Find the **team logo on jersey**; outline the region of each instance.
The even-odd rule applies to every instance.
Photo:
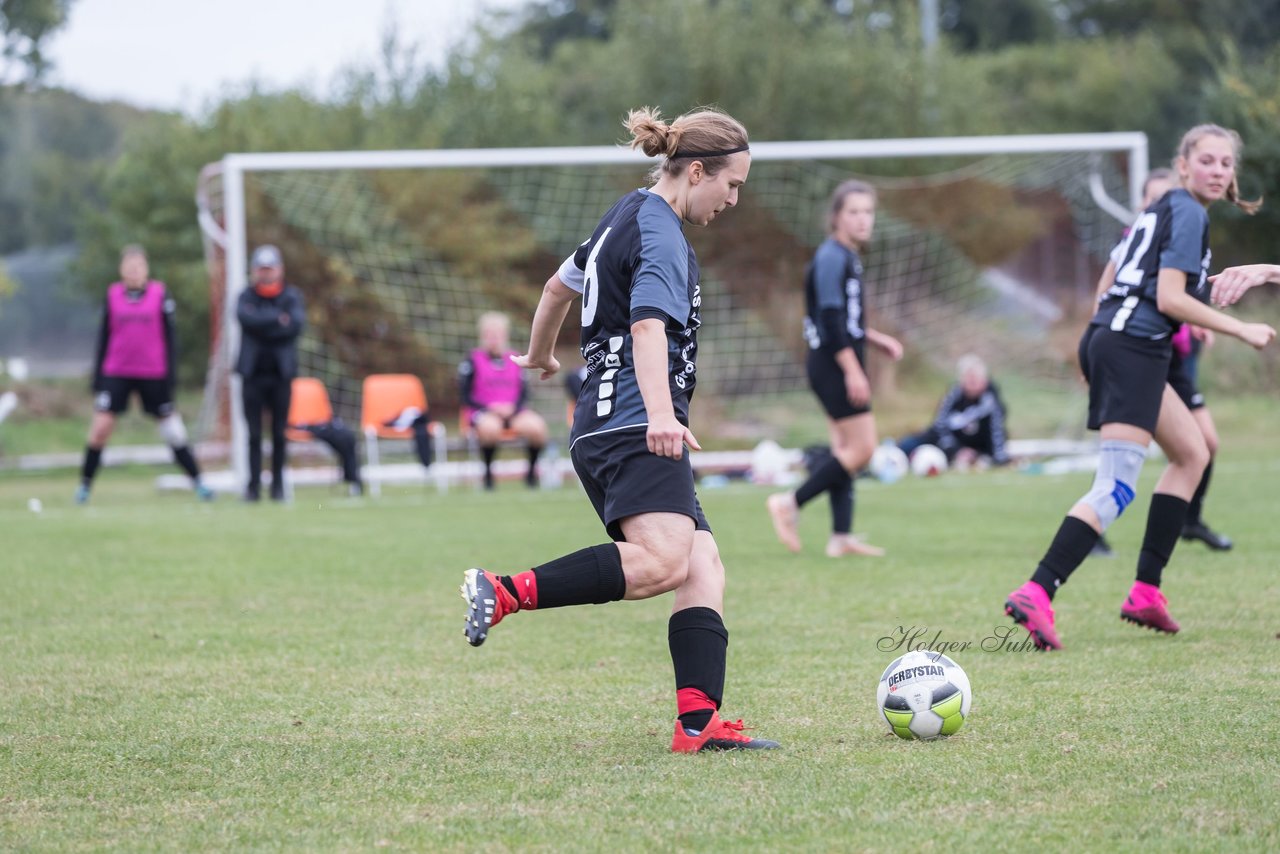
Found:
[[[849,333],[855,338],[860,338],[863,334],[861,323],[861,306],[860,291],[861,283],[859,278],[852,277],[846,280],[847,307],[848,317],[847,326]]]

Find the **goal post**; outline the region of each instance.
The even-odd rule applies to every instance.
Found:
[[[651,159],[622,146],[432,150],[233,153],[202,171],[196,199],[215,302],[213,349],[201,427],[207,438],[220,422],[228,432],[236,483],[247,481],[246,437],[234,364],[240,333],[234,307],[247,282],[249,250],[259,242],[280,242],[280,234],[315,248],[310,270],[341,278],[347,291],[333,300],[366,300],[387,316],[368,321],[399,340],[421,339],[404,352],[431,352],[436,375],[463,356],[466,331],[494,293],[492,282],[475,285],[487,275],[522,277],[524,290],[542,283],[531,279],[532,260],[563,259],[626,186],[639,186]],[[739,208],[756,207],[753,215],[736,214],[694,241],[702,259],[704,240],[712,244],[703,273],[735,285],[753,272],[722,261],[736,246],[764,252],[773,228],[789,260],[770,274],[793,302],[799,300],[797,266],[820,238],[820,207],[841,176],[861,176],[881,189],[881,214],[868,265],[869,311],[888,313],[901,328],[947,323],[983,300],[967,280],[980,278],[983,291],[1009,287],[1009,263],[1052,229],[1080,232],[1051,241],[1055,252],[1075,251],[1085,257],[1071,277],[1088,276],[1130,212],[1137,209],[1149,163],[1146,134],[1130,132],[752,143],[753,171]],[[735,365],[757,359],[794,360],[795,342],[782,341],[773,301],[735,291],[725,305],[737,335],[708,340],[707,355]],[[974,238],[989,214],[991,233],[1017,232],[1018,217],[989,208],[1024,203],[1053,226],[993,241]],[[728,397],[768,394],[795,382],[796,368],[777,368],[779,380],[758,381],[765,369],[743,371]],[[333,356],[321,330],[304,360],[304,370],[334,371],[334,382],[347,355]],[[461,228],[444,247],[416,226],[415,215],[429,210],[442,233]],[[492,264],[466,250],[490,245],[504,258]],[[938,172],[900,166],[907,160],[942,163]],[[500,231],[509,226],[525,254],[517,256]],[[900,289],[900,302],[875,294],[887,282]],[[1012,302],[1034,303],[1038,296],[1024,288]],[[886,160],[899,165],[889,176],[873,168]],[[481,212],[493,223],[467,222],[470,212]],[[953,356],[950,346],[935,349],[938,360]],[[405,363],[404,371],[419,373],[424,367]],[[415,189],[427,173],[439,176]],[[1029,309],[1052,314],[1052,305]]]

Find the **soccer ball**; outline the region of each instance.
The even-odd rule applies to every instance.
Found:
[[[895,734],[904,739],[932,740],[942,736],[950,736],[960,729],[969,711],[972,697],[968,676],[952,659],[940,653],[918,650],[906,654],[893,661],[881,676],[877,690],[877,705],[883,718]]]
[[[935,476],[947,470],[948,464],[946,454],[937,446],[929,444],[924,444],[915,449],[910,457],[911,469],[914,475],[921,477],[930,477]]]
[[[905,453],[897,445],[886,443],[878,446],[873,453],[868,468],[872,475],[880,481],[886,483],[893,483],[905,475],[909,469],[909,462]]]

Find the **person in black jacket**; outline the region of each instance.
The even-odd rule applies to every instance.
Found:
[[[985,363],[977,355],[969,354],[962,357],[957,364],[957,382],[950,387],[940,403],[933,424],[922,432],[904,438],[896,444],[908,455],[923,444],[933,444],[945,452],[949,463],[954,463],[959,455],[969,454],[988,458],[995,466],[1008,464],[1005,423],[1007,410],[996,386],[991,380]]]
[[[249,435],[249,481],[244,497],[248,502],[260,499],[262,421],[263,407],[269,410],[272,420],[272,478],[270,494],[274,501],[284,501],[283,477],[286,449],[286,427],[291,398],[291,385],[298,368],[296,340],[305,326],[305,310],[301,292],[294,286],[285,283],[283,261],[279,249],[272,245],[262,245],[252,255],[252,285],[239,295],[236,315],[243,331],[237,369],[242,378],[242,402]]]

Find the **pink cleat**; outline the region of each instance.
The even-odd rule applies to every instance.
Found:
[[[1135,581],[1121,609],[1121,618],[1126,621],[1162,632],[1176,634],[1180,628],[1179,624],[1173,620],[1167,609],[1167,600],[1158,587],[1139,581]]]
[[[1005,605],[1005,613],[1027,629],[1036,647],[1043,651],[1062,649],[1054,627],[1054,613],[1048,596],[1044,589],[1037,583],[1030,580],[1008,595]]]

